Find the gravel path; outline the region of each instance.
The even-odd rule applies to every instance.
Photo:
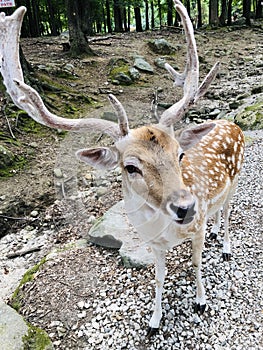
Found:
[[[127,269],[123,267],[116,252],[92,246],[65,251],[55,255],[45,264],[32,283],[23,286],[24,302],[20,311],[28,321],[46,330],[53,342],[55,349],[117,350],[122,349],[144,350],[161,349],[208,349],[255,350],[263,348],[262,309],[263,311],[262,284],[263,258],[262,249],[262,132],[256,132],[258,138],[247,146],[245,161],[237,191],[232,204],[232,212],[230,224],[233,256],[231,262],[223,262],[221,255],[222,238],[215,242],[207,241],[203,256],[203,273],[207,294],[207,310],[201,317],[193,313],[193,305],[195,297],[195,279],[191,261],[190,243],[186,243],[167,254],[167,273],[163,300],[164,312],[159,333],[150,340],[146,338],[147,325],[151,314],[155,283],[153,266],[138,270],[133,268]],[[255,136],[255,132],[247,137]]]

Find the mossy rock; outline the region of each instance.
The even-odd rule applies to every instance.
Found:
[[[245,109],[236,115],[234,120],[236,124],[238,124],[242,129],[243,130],[254,130],[263,129],[263,101],[258,100],[255,104],[245,107]]]
[[[15,155],[9,150],[2,145],[0,143],[0,169],[6,169],[8,167],[12,166],[15,162]]]
[[[130,75],[128,60],[127,62],[125,59],[120,58],[118,59],[112,59],[110,62],[111,67],[109,75],[110,78],[113,83],[121,85],[130,85],[134,82],[133,81]]]

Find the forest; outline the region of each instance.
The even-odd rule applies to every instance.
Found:
[[[22,37],[38,37],[46,35],[53,36],[58,36],[61,32],[69,30],[70,41],[74,44],[71,50],[75,50],[76,55],[82,52],[92,54],[92,52],[85,42],[86,37],[100,33],[126,32],[133,31],[139,32],[158,29],[168,27],[180,26],[180,19],[173,6],[173,0],[81,0],[77,1],[71,0],[41,0],[37,1],[31,0],[16,0],[16,6],[26,6],[27,11],[22,30]],[[243,20],[244,24],[251,25],[251,20],[262,18],[262,0],[185,0],[184,3],[195,28],[206,26],[214,27],[230,25],[237,21]],[[10,15],[13,9],[2,9]]]

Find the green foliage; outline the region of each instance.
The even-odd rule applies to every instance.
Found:
[[[39,328],[30,324],[28,324],[28,332],[23,338],[23,350],[52,350],[53,348],[51,341],[46,332]]]

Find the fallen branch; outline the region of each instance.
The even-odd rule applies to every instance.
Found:
[[[30,253],[37,252],[35,251],[39,251],[41,250],[41,246],[37,246],[35,247],[29,248],[25,250],[21,250],[13,253],[8,254],[7,257],[8,259],[12,259],[17,257],[21,257]]]
[[[32,219],[25,217],[14,217],[0,214],[0,218],[2,218],[12,220],[25,220],[27,221]]]

